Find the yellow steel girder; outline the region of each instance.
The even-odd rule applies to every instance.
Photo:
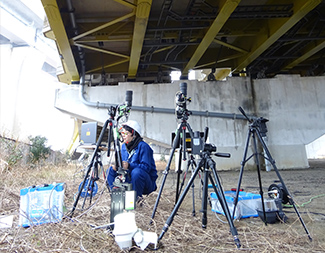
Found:
[[[84,37],[97,31],[99,31],[109,26],[111,26],[124,20],[130,18],[134,16],[134,11],[131,12],[125,15],[115,19],[111,21],[97,27],[87,31],[72,38],[71,40],[73,41],[77,41],[79,39]]]
[[[138,0],[136,12],[135,24],[134,27],[132,44],[131,49],[130,59],[128,73],[128,77],[133,79],[136,75],[138,68],[142,49],[146,30],[148,22],[148,20],[151,8],[152,0]]]
[[[131,41],[131,35],[117,36],[110,37],[110,35],[114,34],[115,31],[118,31],[128,24],[131,21],[122,23],[110,32],[108,33],[110,34],[100,35],[91,36],[91,38],[84,37],[83,39],[78,39],[78,43],[86,43],[90,42],[93,43],[104,42],[123,41]]]
[[[251,52],[238,59],[237,66],[232,70],[237,72],[244,69],[283,35],[308,13],[312,10],[323,1],[321,0],[295,0],[293,8],[293,15],[289,18],[285,19],[281,18],[268,23],[268,30],[264,29],[259,33],[255,40],[255,45],[253,45],[251,50]]]
[[[220,40],[214,39],[213,41],[218,44],[222,45],[226,47],[242,53],[248,53],[248,51],[233,45],[222,41]]]
[[[325,40],[321,40],[323,41],[314,42],[310,43],[306,48],[305,47],[304,54],[287,65],[287,66],[284,68],[288,70],[294,67],[305,60],[318,52],[324,48],[325,48]]]
[[[129,61],[129,59],[125,59],[127,60],[123,60],[108,64],[104,66],[104,68],[107,68],[115,66],[121,64],[125,63]],[[153,53],[153,54],[161,52],[167,50],[171,49],[174,46],[170,46],[162,48],[161,48],[157,50],[154,52]],[[91,72],[101,71],[103,67],[99,67],[97,68],[95,68],[87,71],[87,73],[93,73]],[[177,69],[175,68],[175,70],[179,70]],[[172,66],[171,68],[173,68]]]
[[[190,69],[193,69],[207,49],[221,29],[240,2],[240,0],[227,0],[222,4],[221,2],[221,7],[217,17],[216,18],[206,33],[200,44],[198,46],[193,55],[185,67],[182,74],[187,74]]]
[[[99,48],[83,44],[83,43],[88,42],[95,42],[99,38],[88,40],[86,36],[118,23],[122,21],[130,18],[136,15],[135,28],[134,30],[136,34],[133,35],[133,45],[135,41],[139,41],[139,35],[141,37],[141,29],[137,28],[137,23],[139,20],[139,16],[141,19],[143,15],[147,16],[147,20],[150,12],[151,4],[151,0],[140,0],[137,6],[126,1],[120,0],[114,0],[121,4],[131,8],[132,10],[131,12],[125,15],[87,31],[74,37],[70,40],[70,44],[73,45],[108,54],[124,58],[124,60],[121,60],[96,68],[86,71],[89,73],[99,70],[103,68],[111,67],[117,65],[122,64],[129,61],[131,62],[130,58],[135,58],[132,53],[134,49],[136,53],[136,47],[132,47],[131,56],[125,55],[108,50],[106,50]],[[146,26],[145,26],[141,45],[140,54],[142,47]],[[116,41],[131,40],[127,38],[122,38],[120,39],[116,39]],[[147,7],[147,2],[150,2],[149,11],[146,10],[148,6]],[[118,29],[125,25],[126,23],[120,25]],[[139,62],[140,56],[138,57],[137,67]],[[101,39],[100,41],[106,41]],[[105,40],[108,41],[108,39]],[[137,68],[136,66],[136,72]]]
[[[125,55],[111,51],[96,47],[92,46],[85,45],[80,43],[73,42],[73,45],[89,49],[95,51],[97,51],[103,53],[112,55],[128,59],[131,58],[127,55]]]
[[[78,71],[74,58],[70,45],[61,17],[59,9],[57,5],[56,0],[41,0],[51,29],[50,34],[48,37],[52,39],[55,38],[55,39],[61,59],[64,71],[64,74],[59,75],[58,77],[60,81],[69,84],[74,81],[79,81],[80,77]]]
[[[236,53],[238,54],[230,55],[227,57],[220,59],[217,60],[217,64],[218,63],[226,62],[231,60],[239,58],[241,55],[242,57],[242,53]],[[204,64],[195,66],[193,69],[195,70],[196,69],[209,68],[216,63],[215,61],[211,62],[208,62]],[[230,67],[228,66],[222,66],[226,68],[226,69]]]

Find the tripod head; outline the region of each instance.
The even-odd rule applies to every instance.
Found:
[[[191,112],[187,110],[187,103],[190,103],[191,101],[191,97],[187,97],[187,83],[180,83],[180,91],[178,91],[175,95],[175,99],[176,107],[175,111],[177,118],[177,119],[188,120],[189,115],[193,114]]]
[[[123,122],[126,122],[130,113],[132,104],[132,99],[133,91],[129,90],[127,91],[126,92],[125,103],[123,104],[117,105],[113,105],[108,108],[108,112],[109,116],[108,123],[109,127],[108,134],[108,148],[107,157],[111,156],[110,155],[110,148],[111,144],[114,140],[115,139],[120,139],[119,129],[120,127],[120,120],[123,119]]]
[[[267,132],[267,129],[266,122],[270,121],[269,120],[262,117],[256,118],[257,117],[253,117],[249,118],[245,112],[242,107],[240,107],[238,108],[243,115],[250,123],[250,127],[253,128],[257,129],[260,133],[262,137],[265,137]]]
[[[132,99],[133,91],[129,90],[126,91],[125,104],[113,105],[108,109],[108,113],[109,115],[111,120],[115,120],[118,121],[123,117],[125,117],[127,121],[132,105]]]
[[[118,176],[115,179],[113,183],[115,187],[122,188],[126,190],[131,190],[132,188],[131,184],[126,182],[127,171],[122,168],[119,168],[117,172]]]

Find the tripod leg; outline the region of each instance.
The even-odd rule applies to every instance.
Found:
[[[83,209],[87,198],[88,196],[89,189],[91,189],[91,185],[93,180],[92,177],[93,179],[93,168],[92,166],[92,170],[88,178],[88,180],[87,185],[85,189],[86,189],[85,196],[83,201],[82,208]],[[83,189],[84,188],[81,188],[81,192]],[[92,195],[92,192],[91,193]],[[91,195],[90,196],[91,198]]]
[[[195,188],[194,183],[193,181],[192,188],[192,205],[193,207],[192,212],[192,216],[195,216],[196,215],[195,206],[195,190],[194,186]]]
[[[186,125],[182,125],[182,142],[183,156],[184,162],[186,159],[186,149],[187,151],[186,142]]]
[[[179,187],[180,181],[180,177],[182,173],[182,168],[181,170],[182,164],[182,152],[183,148],[182,146],[179,152],[178,168],[177,171],[177,179],[176,190],[175,203],[177,202],[179,197],[180,191]]]
[[[192,206],[193,204],[192,215],[194,216],[196,215],[195,206],[195,188],[194,188],[195,186],[193,181],[192,188]],[[194,171],[193,166],[196,166],[196,164],[194,160],[193,161],[194,157],[191,157],[191,169],[192,175]]]
[[[201,212],[203,213],[202,216],[202,228],[204,228],[204,230],[207,226],[207,208],[208,190],[208,177],[210,172],[208,171],[206,166],[205,166],[204,170],[203,174],[204,173],[203,189],[202,200],[202,207]]]
[[[96,181],[98,180],[98,157],[99,155],[97,153],[96,158],[96,159],[93,166],[88,179],[87,185],[85,189],[86,189],[84,200],[82,205],[82,209],[83,209],[87,199],[89,192],[89,204],[90,206],[92,202],[92,198],[94,194],[95,182]]]
[[[236,190],[236,193],[234,199],[234,207],[232,217],[233,220],[235,216],[236,207],[237,207],[239,193],[242,180],[244,169],[244,167],[246,163],[250,158],[249,158],[246,160],[248,149],[250,138],[252,133],[249,129],[246,141],[246,143],[243,158],[241,164],[241,166],[239,178]]]
[[[224,213],[227,219],[228,223],[230,227],[231,234],[233,235],[234,241],[238,249],[239,248],[241,247],[240,241],[238,237],[238,233],[233,223],[232,217],[231,217],[230,213],[226,200],[223,189],[217,174],[215,166],[215,162],[210,158],[208,160],[208,164],[211,169],[218,188],[215,187],[214,181],[211,175],[209,175],[210,180],[213,187],[216,193],[223,208]],[[218,193],[219,191],[219,195]]]
[[[257,150],[257,144],[255,134],[256,133],[254,130],[252,137],[253,137],[253,141],[255,153],[254,152],[255,158],[255,160],[257,168],[258,179],[259,183],[259,187],[260,191],[259,191],[261,198],[262,208],[263,212],[264,220],[265,225],[267,225],[266,213],[265,210],[264,201],[262,185],[261,179],[261,175],[260,170],[261,172],[260,162]]]
[[[191,161],[190,159],[187,164],[187,167],[184,173],[183,172],[183,176],[184,174],[183,179],[180,185],[179,192],[179,193],[181,192],[183,187],[185,183],[186,177],[187,176]],[[176,201],[177,203],[177,200]]]
[[[90,197],[89,205],[91,205],[93,196],[94,196],[95,182],[99,179],[98,174],[99,176],[98,170],[98,166],[100,163],[100,154],[98,151],[96,158],[96,160],[94,166],[93,173],[91,178],[91,182]]]
[[[158,206],[161,194],[165,184],[166,179],[170,169],[170,167],[176,148],[178,145],[180,139],[180,135],[181,125],[180,125],[178,130],[177,131],[175,138],[174,137],[173,147],[171,151],[169,160],[167,165],[163,173],[163,178],[162,182],[155,204],[151,217],[152,221],[153,220],[155,216],[156,210]],[[150,224],[152,222],[151,220]]]
[[[173,221],[174,217],[176,214],[189,189],[194,181],[197,174],[200,169],[200,163],[199,163],[189,181],[187,185],[181,195],[174,207],[174,208],[171,213],[166,222],[158,239],[159,242],[167,231],[169,227]]]
[[[91,205],[92,201],[93,194],[95,185],[95,179],[93,178],[91,179],[91,183],[90,194],[89,205]]]
[[[179,157],[179,161],[177,175],[178,173],[177,180],[177,187],[175,204],[177,201],[181,190],[179,190],[179,184],[180,176],[182,173],[181,167],[182,163],[182,155],[184,161],[187,160],[186,155],[187,150],[186,143],[186,130],[187,128],[189,132],[192,139],[193,135],[193,132],[189,124],[185,121],[183,121],[181,125],[181,140],[183,140],[179,143],[181,143],[181,147]]]
[[[88,165],[87,171],[85,175],[84,179],[81,185],[80,189],[78,193],[72,209],[69,216],[72,217],[73,214],[75,210],[80,197],[83,189],[85,185],[86,181],[88,177],[92,167],[93,161]]]
[[[91,180],[90,197],[89,204],[90,206],[92,202],[93,192],[94,194],[95,181],[99,180],[98,179],[98,167],[99,161],[98,161],[100,156],[98,153],[96,159],[94,166],[93,174],[92,175]]]
[[[186,177],[188,173],[189,168],[191,168],[191,173],[193,174],[194,171],[193,166],[196,166],[194,159],[195,158],[191,155],[189,160],[188,161],[186,171],[185,170],[183,180],[180,187],[179,193],[181,192],[183,187],[185,183]],[[192,214],[194,217],[196,213],[195,208],[195,191],[194,186],[195,188],[194,181],[191,187],[192,187],[192,203],[193,205]]]
[[[273,159],[270,152],[267,147],[263,139],[262,138],[261,134],[257,131],[257,135],[263,147],[268,159],[272,165],[281,183],[283,188],[288,195],[288,197],[290,205],[292,205],[301,223],[310,241],[312,241],[312,238],[301,216],[290,193],[287,188],[279,172],[274,160]]]

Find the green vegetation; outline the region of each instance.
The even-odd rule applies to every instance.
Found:
[[[9,168],[11,168],[17,164],[22,160],[24,155],[23,148],[19,143],[18,141],[13,141],[9,139],[5,138],[1,138],[0,141],[0,145],[1,149],[0,150],[3,158]]]
[[[50,164],[57,165],[66,165],[71,158],[68,151],[55,151],[51,150],[51,147],[47,145],[47,138],[42,136],[28,137],[29,141],[28,143],[2,136],[0,136],[0,162],[1,170],[6,169],[11,169],[18,166],[23,167],[33,167],[44,164],[45,162]]]
[[[51,148],[47,146],[46,145],[47,141],[48,141],[46,137],[38,136],[35,137],[29,136],[29,139],[31,143],[30,146],[30,151],[29,158],[30,156],[30,161],[34,164],[41,161],[41,160],[45,160],[50,154],[51,152]]]

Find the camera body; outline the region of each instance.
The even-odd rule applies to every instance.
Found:
[[[201,151],[203,150],[204,144],[202,136],[201,136],[199,131],[195,131],[193,135],[192,141],[191,142],[191,146],[192,154],[196,155],[200,155]]]
[[[196,155],[200,155],[203,152],[210,152],[208,153],[216,152],[217,149],[215,145],[214,144],[206,143],[204,141],[204,133],[202,132],[196,131],[195,133],[194,131],[193,137],[191,143],[192,154]]]

